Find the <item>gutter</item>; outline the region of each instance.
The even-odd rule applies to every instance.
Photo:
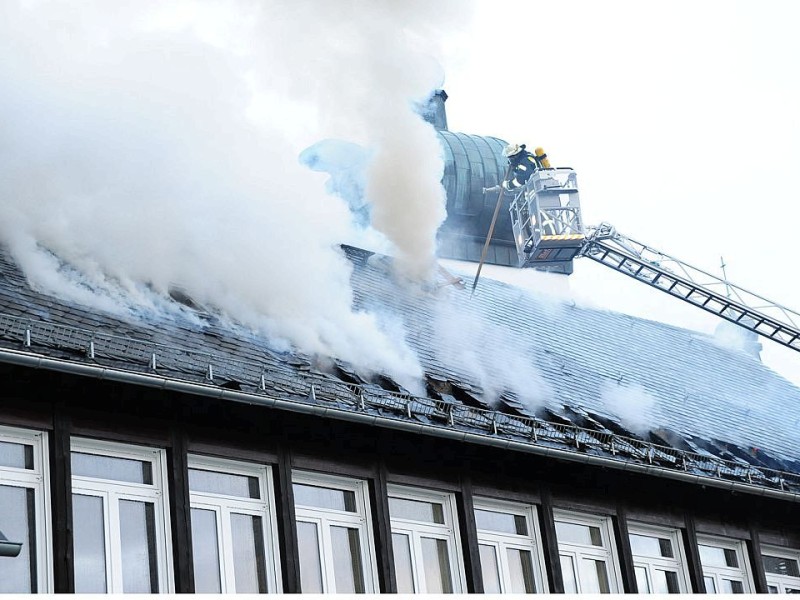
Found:
[[[241,403],[255,405],[303,414],[352,422],[491,447],[636,473],[655,476],[752,495],[800,503],[800,492],[772,489],[761,486],[709,477],[670,469],[656,465],[641,464],[619,459],[614,459],[585,454],[483,434],[412,422],[396,418],[374,415],[338,408],[307,404],[223,388],[211,385],[188,382],[151,374],[136,373],[102,366],[82,364],[11,350],[0,349],[0,361],[9,364],[70,374]]]

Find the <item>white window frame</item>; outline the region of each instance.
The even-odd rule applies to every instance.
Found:
[[[334,552],[330,531],[331,527],[337,526],[359,530],[360,546],[364,580],[365,593],[373,594],[380,593],[376,555],[367,481],[359,479],[298,470],[292,470],[292,484],[306,485],[324,487],[353,492],[355,496],[357,512],[353,512],[310,506],[298,505],[295,500],[295,518],[297,522],[312,523],[318,528],[318,551],[322,576],[323,593],[336,593],[335,575],[333,558]]]
[[[739,567],[708,566],[703,564],[701,555],[701,567],[704,578],[713,578],[716,589],[716,593],[721,594],[721,578],[741,580],[743,585],[743,594],[754,594],[753,579],[745,541],[708,535],[697,535],[697,544],[733,550],[737,556]],[[708,589],[705,593],[712,593]]]
[[[769,586],[776,586],[780,594],[785,593],[784,586],[800,589],[800,577],[776,574],[765,571],[766,581]],[[762,545],[760,553],[796,561],[800,567],[800,550],[774,546]]]
[[[645,556],[634,554],[632,549],[632,559],[634,568],[639,567],[646,568],[648,582],[652,590],[653,570],[668,570],[677,572],[678,579],[679,593],[691,593],[692,590],[686,567],[687,563],[680,530],[672,528],[660,527],[643,523],[628,522],[628,533],[630,534],[670,539],[675,554],[674,558]],[[646,593],[640,589],[638,593]]]
[[[614,534],[610,517],[589,514],[557,509],[553,510],[554,522],[558,521],[591,527],[599,528],[603,545],[602,547],[565,542],[558,540],[559,557],[566,556],[571,558],[577,570],[577,593],[587,593],[582,590],[583,582],[580,576],[582,559],[604,560],[608,569],[607,573],[610,593],[615,594],[622,593],[622,582],[621,573]]]
[[[165,449],[84,438],[71,438],[71,452],[75,452],[142,461],[151,463],[153,484],[143,484],[76,475],[72,474],[72,494],[100,497],[103,501],[106,566],[106,593],[123,593],[121,538],[119,516],[119,500],[126,500],[154,503],[154,507],[157,566],[159,593],[174,593],[171,535],[168,499],[168,486]],[[73,527],[80,527],[80,523],[73,523]]]
[[[506,549],[516,549],[530,551],[532,558],[536,593],[549,593],[546,579],[543,575],[545,571],[545,564],[536,506],[528,504],[518,503],[483,497],[473,497],[474,510],[485,510],[521,516],[525,519],[528,535],[519,535],[489,530],[477,529],[478,544],[484,544],[493,546],[497,552],[500,574],[501,593],[510,593],[510,575]]]
[[[422,560],[421,537],[445,540],[447,544],[453,588],[453,594],[466,593],[466,580],[460,534],[457,519],[457,507],[454,494],[426,489],[390,484],[387,488],[389,497],[442,504],[445,524],[437,524],[395,517],[390,514],[391,532],[409,536],[413,580],[415,593],[421,594],[430,593],[427,589],[424,570],[418,567]]]
[[[271,466],[190,454],[188,458],[188,468],[257,478],[260,498],[254,499],[209,492],[190,490],[190,507],[213,511],[216,515],[218,550],[220,573],[221,593],[235,593],[235,569],[231,523],[231,513],[261,517],[262,524],[263,546],[265,550],[267,593],[282,593],[282,583],[277,528],[276,511]]]
[[[25,488],[34,490],[34,511],[36,546],[36,554],[30,558],[36,562],[37,579],[36,579],[37,593],[52,593],[54,585],[53,574],[52,542],[49,468],[48,435],[44,432],[14,427],[0,426],[0,441],[33,446],[33,470],[0,466],[0,485]],[[22,540],[25,544],[28,540]]]

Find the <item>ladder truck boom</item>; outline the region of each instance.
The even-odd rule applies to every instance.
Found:
[[[570,168],[542,168],[534,172],[526,184],[512,196],[509,207],[517,251],[519,267],[544,267],[582,257],[588,258],[794,350],[800,351],[800,313],[788,308],[619,233],[608,223],[585,227],[582,221],[576,173]],[[500,194],[498,204],[503,200]]]

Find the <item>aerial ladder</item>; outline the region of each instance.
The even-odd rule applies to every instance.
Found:
[[[800,314],[766,298],[623,235],[608,223],[585,227],[581,217],[577,175],[571,168],[540,168],[532,174],[527,183],[515,192],[509,207],[519,267],[536,267],[586,257],[787,347],[800,351]],[[493,233],[490,227],[487,243]],[[499,207],[503,191],[497,199]],[[478,279],[476,275],[473,292]]]

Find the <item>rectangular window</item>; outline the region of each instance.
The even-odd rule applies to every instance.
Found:
[[[564,584],[566,593],[619,593],[622,588],[610,519],[606,517],[560,511],[554,511],[554,518]]]
[[[378,579],[371,523],[367,481],[306,472],[294,471],[292,476],[300,562],[301,587],[302,593],[378,593]]]
[[[74,575],[76,593],[145,593],[172,592],[171,549],[165,459],[165,450],[146,447],[84,439],[73,439],[71,445],[73,521]]]
[[[769,593],[800,593],[800,550],[762,546],[762,558],[768,586]]]
[[[541,546],[535,506],[480,498],[476,498],[474,502],[477,531],[485,593],[533,593],[545,591],[542,574],[543,557],[540,550]]]
[[[706,536],[698,536],[697,541],[704,578],[707,593],[737,594],[744,593],[753,593],[753,586],[747,561],[744,541]]]
[[[400,486],[390,485],[388,490],[395,568],[399,593],[463,593],[466,589],[459,533],[455,517],[456,509],[455,498],[453,494]]]
[[[642,524],[629,523],[629,536],[635,574],[639,593],[654,593],[658,594],[675,593],[687,593],[690,588],[686,571],[684,565],[686,564],[679,531]]]
[[[196,593],[256,593],[281,592],[280,564],[277,542],[274,498],[271,470],[269,466],[209,457],[190,455],[188,459],[195,588]]]
[[[0,426],[0,530],[9,542],[22,544],[17,557],[0,557],[0,594],[29,593],[52,593],[52,567],[49,492],[49,471],[47,438],[44,432]]]

